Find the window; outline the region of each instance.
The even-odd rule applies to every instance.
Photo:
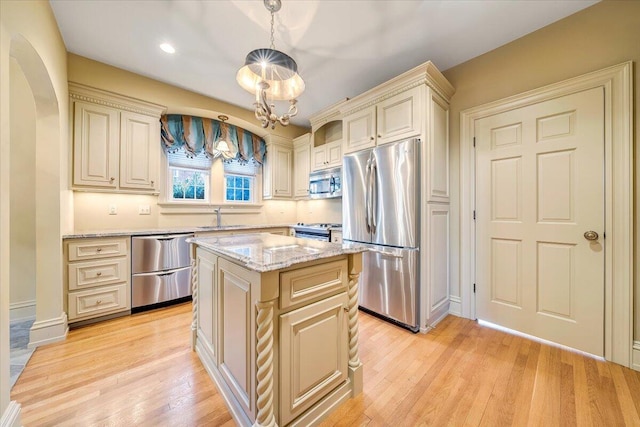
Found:
[[[168,153],[167,156],[169,167],[169,180],[168,184],[169,192],[169,200],[173,202],[208,203],[210,198],[210,192],[209,188],[210,178],[211,161],[202,151],[197,157],[188,157],[184,151],[180,150],[175,153]]]
[[[237,160],[233,160],[224,162],[224,186],[225,202],[230,203],[255,203],[256,183],[257,166],[253,161],[242,163]]]

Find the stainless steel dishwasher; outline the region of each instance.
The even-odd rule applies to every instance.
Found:
[[[185,241],[194,234],[169,234],[165,235],[132,236],[132,311],[141,311],[148,308],[152,308],[160,304],[188,300],[191,294],[190,245]]]

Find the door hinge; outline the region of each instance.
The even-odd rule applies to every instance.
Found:
[[[473,293],[476,293],[476,285],[474,282],[473,287]]]
[[[476,212],[474,209],[473,214],[473,219],[475,222],[476,218]]]
[[[477,138],[473,137],[473,147],[476,147],[476,139]]]

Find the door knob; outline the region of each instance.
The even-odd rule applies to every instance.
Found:
[[[591,230],[584,232],[584,238],[588,240],[593,241],[597,240],[599,236],[597,232]]]

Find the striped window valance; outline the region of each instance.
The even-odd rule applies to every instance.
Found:
[[[195,157],[204,151],[206,156],[212,158],[221,157],[226,160],[235,159],[246,162],[252,160],[262,165],[266,151],[266,143],[262,138],[244,129],[231,124],[213,119],[174,114],[161,116],[161,142],[165,151],[169,153],[175,153],[182,150],[190,157]],[[220,140],[226,141],[229,149],[228,151],[218,151],[217,147]]]

